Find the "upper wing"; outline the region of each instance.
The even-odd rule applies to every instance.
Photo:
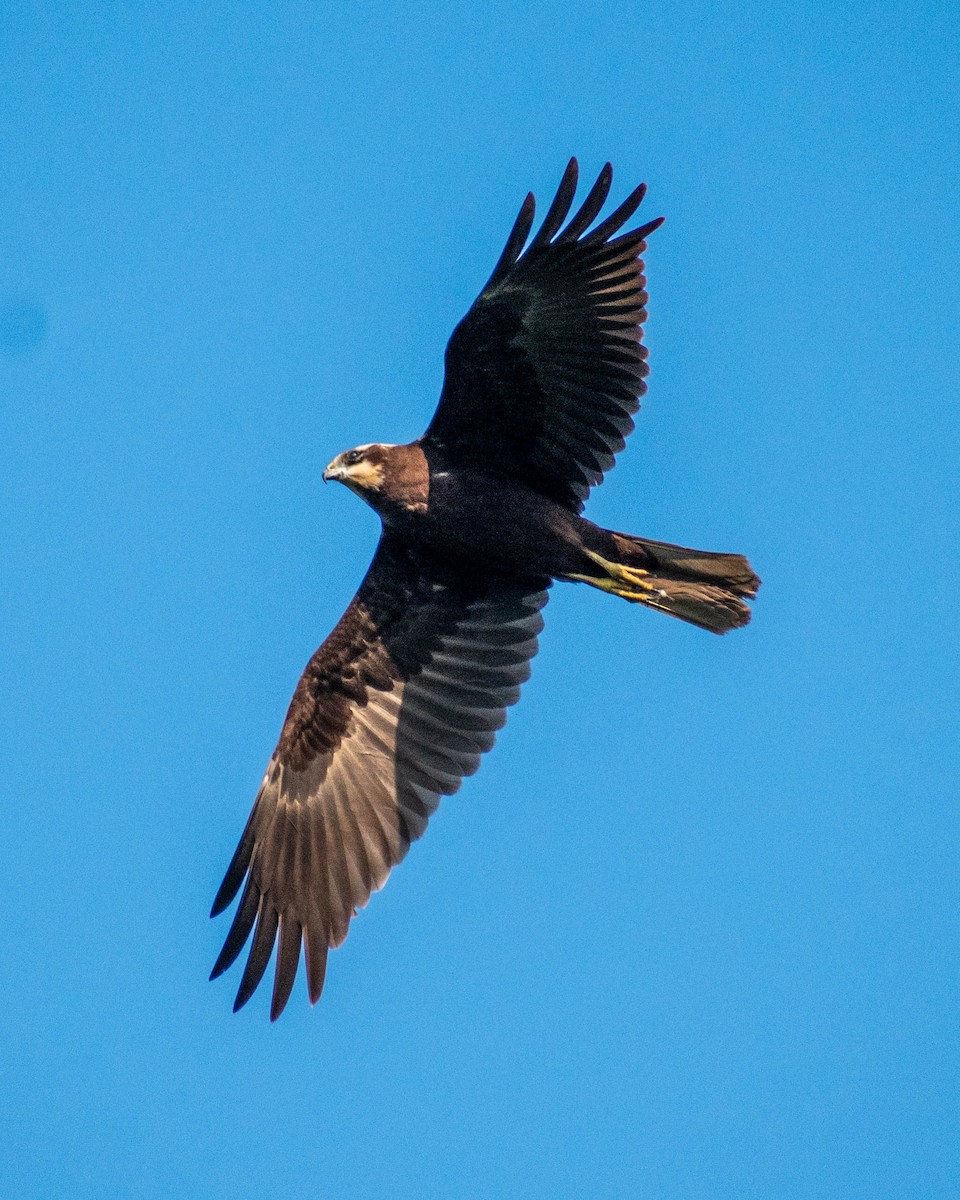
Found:
[[[311,1003],[322,993],[328,947],[341,945],[356,909],[364,905],[424,830],[442,795],[452,794],[479,765],[529,674],[546,600],[545,581],[531,580],[527,585],[494,578],[468,577],[384,534],[364,582],[340,622],[309,663],[299,683],[241,841],[214,902],[212,916],[224,910],[247,881],[212,979],[230,966],[257,925],[234,1009],[246,1003],[260,982],[280,931],[270,1018],[278,1017],[290,996],[304,941]]]
[[[473,464],[520,480],[559,503],[579,512],[591,486],[600,482],[631,429],[648,370],[641,338],[647,295],[640,256],[646,236],[663,222],[661,218],[612,239],[637,209],[646,191],[641,184],[613,214],[588,233],[609,192],[613,169],[607,164],[578,212],[562,230],[576,190],[578,169],[572,158],[541,228],[522,254],[534,220],[534,197],[528,194],[494,273],[450,339],[446,352],[444,385],[438,408],[422,440],[441,447],[452,461]]]

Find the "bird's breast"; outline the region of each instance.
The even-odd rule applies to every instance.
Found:
[[[410,515],[405,523],[409,535],[441,554],[455,556],[477,570],[488,569],[524,576],[561,574],[567,568],[580,543],[575,531],[578,517],[533,491],[482,471],[449,469],[431,473],[429,495],[425,512]]]

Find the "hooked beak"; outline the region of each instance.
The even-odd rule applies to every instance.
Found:
[[[342,468],[336,466],[336,460],[333,460],[324,470],[322,474],[322,478],[324,482],[339,479],[342,474]]]

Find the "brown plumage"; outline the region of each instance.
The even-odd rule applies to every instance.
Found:
[[[566,224],[578,176],[572,159],[541,227],[529,243],[535,201],[528,195],[491,278],[449,341],[441,402],[423,438],[406,446],[368,445],[341,454],[323,471],[367,500],[384,522],[380,544],[361,587],[337,626],[310,661],[299,683],[238,848],[213,904],[216,916],[244,889],[212,978],[228,968],[254,933],[234,1008],[244,1004],[259,984],[279,935],[271,1015],[276,1019],[290,996],[303,944],[311,1002],[322,992],[328,949],[343,942],[351,920],[423,831],[441,796],[452,794],[478,766],[529,673],[551,581],[581,581],[719,633],[746,624],[759,581],[743,556],[698,551],[602,529],[579,515],[591,487],[599,483],[632,429],[647,370],[641,336],[647,298],[640,255],[662,218],[615,237],[643,200],[643,185],[592,230],[609,191],[613,171],[607,164],[581,207]]]

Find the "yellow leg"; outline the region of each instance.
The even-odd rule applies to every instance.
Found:
[[[631,601],[648,603],[664,593],[649,582],[650,573],[641,569],[626,566],[612,562],[591,551],[585,551],[588,557],[598,565],[604,573],[603,577],[572,573],[563,577],[568,580],[584,582],[599,589]]]

